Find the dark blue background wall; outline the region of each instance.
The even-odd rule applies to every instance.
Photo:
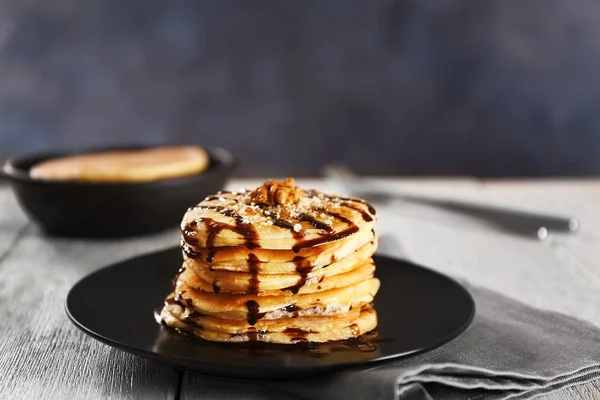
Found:
[[[344,161],[363,172],[378,174],[463,174],[493,176],[599,174],[600,165],[600,2],[592,0],[454,1],[415,0],[397,1],[324,0],[304,1],[0,0],[0,158],[24,150],[138,141],[156,143],[168,140],[229,147],[243,161],[242,175],[317,174],[322,166],[333,161]]]

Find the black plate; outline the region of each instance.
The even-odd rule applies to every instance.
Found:
[[[199,174],[151,182],[129,183],[99,183],[64,181],[49,181],[34,179],[29,176],[29,170],[33,165],[48,159],[75,154],[91,153],[110,150],[148,148],[143,146],[116,147],[39,153],[11,158],[4,164],[3,172],[10,180],[19,202],[28,215],[41,226],[49,235],[79,237],[121,237],[155,232],[178,226],[186,209],[201,199],[222,189],[235,167],[234,157],[226,150],[217,148],[206,149],[210,157],[210,164],[207,170]]]
[[[199,339],[189,339],[155,322],[153,314],[171,288],[171,281],[181,262],[180,249],[171,249],[138,257],[102,269],[85,277],[72,288],[66,300],[66,311],[73,322],[86,333],[107,344],[131,353],[171,363],[180,367],[211,375],[250,378],[280,378],[330,372],[351,367],[362,367],[389,359],[406,356],[435,348],[455,338],[469,326],[475,311],[474,301],[468,292],[456,282],[440,274],[407,262],[375,255],[378,276],[383,283],[374,303],[380,321],[376,332],[364,335],[363,339],[310,346],[261,344],[253,345],[220,344]]]

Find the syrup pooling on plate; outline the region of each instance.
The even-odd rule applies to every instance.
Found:
[[[264,333],[253,328],[251,331],[250,340],[246,343],[241,343],[231,344],[223,343],[224,348],[230,348],[233,350],[258,356],[263,355],[292,353],[314,358],[323,358],[334,353],[344,352],[345,353],[373,353],[379,350],[378,343],[391,341],[384,338],[375,330],[357,337],[344,340],[333,341],[321,343],[313,343],[303,340],[310,332],[287,327],[286,332],[289,336],[298,340],[295,346],[267,343],[259,343],[258,336]],[[192,343],[196,340],[203,340],[200,336],[191,329],[178,330],[178,333],[185,335]]]
[[[277,343],[324,342],[357,337],[372,330],[377,324],[377,313],[369,305],[379,289],[379,281],[374,276],[375,267],[371,258],[377,246],[374,228],[376,217],[374,208],[363,200],[329,195],[312,190],[305,191],[297,187],[291,178],[282,182],[269,181],[253,191],[220,192],[189,208],[181,223],[183,263],[187,268],[178,275],[173,288],[177,303],[166,302],[161,314],[162,321],[168,326],[189,330],[198,325],[197,336],[209,340],[227,342],[250,342],[255,341]],[[200,317],[188,318],[195,311]]]

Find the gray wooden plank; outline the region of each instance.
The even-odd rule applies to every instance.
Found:
[[[585,242],[572,237],[552,237],[546,241],[518,237],[479,226],[471,220],[452,215],[446,216],[436,210],[411,208],[406,210],[392,209],[380,209],[379,234],[392,233],[400,240],[414,261],[449,275],[498,291],[534,307],[556,311],[584,319],[600,326],[600,304],[597,300],[600,292],[600,269],[597,264],[600,257],[596,257],[596,264],[592,264],[593,254],[599,255],[600,241],[589,237]]]
[[[554,310],[587,320],[600,326],[600,304],[597,300],[600,292],[600,220],[597,209],[600,190],[600,182],[575,185],[569,182],[563,183],[531,182],[527,184],[493,183],[477,184],[473,181],[442,182],[438,181],[389,181],[382,180],[382,184],[400,188],[407,192],[455,198],[577,216],[584,226],[583,232],[574,236],[553,236],[546,242],[513,236],[491,229],[472,219],[432,208],[397,202],[378,206],[378,234],[394,234],[412,260],[449,275],[496,290],[538,308]],[[186,374],[182,387],[182,398],[193,398],[208,391],[213,398],[233,398],[242,389],[218,385],[214,395],[210,388],[214,381],[209,378]],[[597,394],[586,387],[575,387],[563,391],[578,396],[588,392]],[[262,398],[253,390],[249,398]]]
[[[5,256],[12,246],[14,241],[23,233],[23,229],[28,223],[28,222],[24,214],[19,208],[16,203],[16,200],[11,190],[5,185],[0,185],[0,258]]]
[[[548,400],[561,400],[570,399],[593,400],[597,400],[600,396],[600,379],[585,384],[573,386],[565,388],[554,393],[549,394],[546,398]]]
[[[128,399],[139,398],[174,399],[178,383],[178,372],[171,367],[147,360],[115,350],[88,337],[70,323],[64,311],[64,300],[69,289],[76,281],[88,273],[109,263],[141,253],[171,246],[177,242],[177,232],[115,242],[102,242],[52,239],[42,236],[34,226],[29,225],[18,240],[10,245],[10,250],[0,263],[0,313],[3,317],[0,326],[0,398],[29,399],[35,398]],[[0,232],[7,237],[21,226],[8,216],[16,215],[16,204],[9,201],[0,206],[0,224],[4,227]],[[0,202],[4,193],[0,191]]]
[[[277,387],[264,383],[223,379],[187,372],[183,378],[181,390],[181,400],[188,400],[200,398],[210,400],[239,399],[242,400],[286,400],[299,399],[290,394],[280,391]]]
[[[0,189],[0,257],[0,312],[9,323],[0,325],[0,398],[65,398],[173,398],[176,393],[177,373],[168,367],[134,357],[100,344],[82,334],[68,322],[63,310],[64,297],[72,284],[87,273],[109,263],[137,254],[171,246],[177,242],[177,232],[114,242],[73,241],[44,238],[32,225],[22,230],[27,221],[6,189]],[[600,232],[596,203],[599,185],[577,186],[568,185],[568,190],[550,186],[552,200],[544,203],[543,209],[555,212],[576,210],[585,227],[584,234],[577,237],[557,237],[546,243],[524,240],[488,230],[466,219],[434,210],[397,205],[380,208],[379,233],[395,233],[414,260],[446,273],[498,290],[532,305],[564,312],[600,324],[597,295],[600,284],[600,270],[597,266]],[[452,183],[434,182],[405,182],[400,184],[411,192],[463,196],[471,200],[489,200],[497,203],[518,204],[533,208],[546,197],[535,184],[523,187],[507,186],[501,190],[495,185],[477,185],[467,182]],[[185,374],[181,389],[181,398],[287,398],[267,386],[220,380],[193,374]],[[253,186],[243,181],[235,181],[231,186]],[[327,188],[317,180],[313,186]]]

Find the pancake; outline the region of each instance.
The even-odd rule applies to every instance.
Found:
[[[334,263],[329,267],[320,270],[321,274],[307,277],[294,275],[263,275],[255,277],[246,273],[225,272],[216,279],[209,275],[206,279],[204,274],[198,272],[198,270],[185,267],[178,279],[195,289],[209,292],[239,294],[250,293],[262,296],[276,296],[311,293],[345,286],[363,281],[372,277],[375,270],[375,264],[370,260],[366,262],[362,261],[358,267],[350,263],[348,270],[334,271],[338,274],[327,275],[322,272],[334,266]],[[246,275],[239,277],[230,275]]]
[[[207,169],[210,163],[210,157],[203,148],[195,146],[173,146],[131,150],[110,151],[77,155],[58,158],[42,162],[32,167],[29,174],[33,178],[47,180],[97,182],[145,182],[186,176],[200,173]]]
[[[371,303],[380,285],[378,278],[371,278],[364,281],[343,287],[317,292],[294,295],[261,296],[254,294],[244,294],[236,295],[228,293],[218,293],[196,290],[181,280],[177,281],[175,288],[175,300],[193,310],[205,315],[210,315],[224,319],[243,319],[247,320],[268,319],[275,319],[290,316],[334,315],[346,312],[351,308]]]
[[[377,314],[371,306],[367,305],[344,314],[332,316],[284,318],[276,320],[262,320],[253,327],[242,321],[227,321],[204,316],[197,316],[187,317],[190,313],[186,309],[174,307],[163,309],[160,316],[161,320],[168,325],[178,329],[186,334],[213,341],[236,343],[252,341],[258,341],[270,343],[291,344],[303,342],[327,342],[355,337],[373,330],[377,324]]]
[[[193,248],[182,240],[181,245],[185,259],[191,259],[198,264],[214,270],[225,270],[241,272],[252,272],[258,267],[261,274],[294,273],[300,260],[302,264],[312,266],[316,269],[329,265],[337,260],[341,260],[350,255],[363,246],[371,242],[376,245],[374,231],[367,230],[337,241],[328,243],[302,250],[296,253],[291,250],[279,250],[256,248],[251,250],[244,246],[215,248],[210,249],[202,248]],[[372,248],[373,253],[376,248]]]
[[[291,178],[282,182],[268,181],[254,191],[224,192],[208,197],[185,213],[181,225],[182,266],[173,280],[173,292],[167,296],[158,321],[187,334],[212,341],[231,342],[261,341],[272,343],[325,342],[352,338],[373,330],[377,324],[377,315],[371,304],[381,284],[375,276],[376,267],[372,258],[377,246],[375,209],[363,200],[324,194],[313,190],[304,191],[295,186]]]
[[[185,260],[183,266],[192,272],[180,277],[188,280],[192,278],[206,283],[201,289],[208,291],[235,293],[259,293],[272,296],[273,291],[286,291],[292,294],[316,291],[319,283],[323,283],[322,288],[330,287],[330,284],[346,275],[363,268],[365,264],[373,265],[371,257],[377,245],[373,242],[365,245],[351,255],[324,267],[319,268],[299,262],[293,272],[278,274],[265,274],[260,270],[266,263],[257,263],[254,272],[236,272],[225,270],[217,270],[205,265],[200,265],[189,259]]]
[[[244,246],[250,249],[285,249],[298,253],[303,249],[310,248],[343,239],[362,231],[371,231],[375,224],[375,209],[363,200],[327,195],[313,190],[304,192],[294,186],[292,179],[290,184],[285,181],[277,187],[277,192],[284,193],[292,199],[287,203],[278,203],[276,194],[270,203],[260,197],[263,190],[269,191],[275,184],[270,181],[255,191],[225,192],[207,198],[187,211],[183,218],[181,226],[184,242],[193,247],[202,248],[216,248],[234,246]]]

